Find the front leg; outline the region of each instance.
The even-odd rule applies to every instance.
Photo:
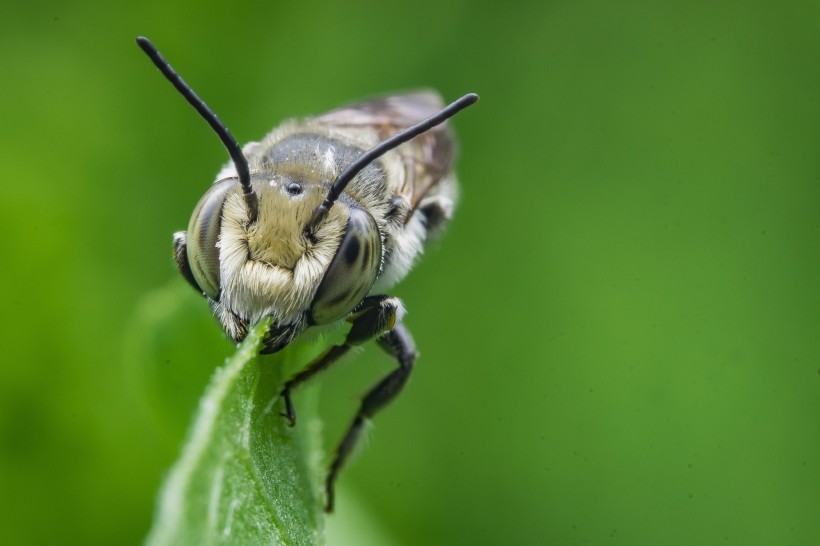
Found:
[[[358,440],[366,420],[395,398],[406,383],[416,357],[415,349],[411,336],[404,326],[396,323],[404,309],[399,299],[387,296],[373,296],[365,299],[349,319],[352,324],[343,344],[334,346],[285,383],[281,395],[284,400],[286,412],[282,414],[295,424],[296,417],[290,394],[291,390],[330,366],[353,347],[377,337],[380,346],[397,359],[399,367],[383,379],[366,394],[354,419],[338,447],[326,480],[326,512],[332,512],[334,504],[334,487],[337,476]]]
[[[291,390],[300,385],[335,362],[352,348],[384,334],[393,328],[399,315],[403,313],[403,306],[398,298],[382,295],[366,297],[347,320],[352,324],[343,344],[333,346],[285,383],[281,395],[284,400],[286,412],[281,414],[289,419],[291,426],[295,424],[296,416],[291,397]]]
[[[175,262],[182,276],[199,292],[203,292],[195,279],[187,257],[187,239],[185,231],[174,232],[173,239],[173,249]]]
[[[326,480],[326,492],[327,498],[325,511],[329,513],[333,511],[334,503],[334,488],[336,477],[354,447],[360,436],[366,420],[371,418],[378,411],[394,399],[405,385],[412,369],[416,356],[414,344],[408,331],[403,324],[398,324],[390,331],[381,336],[378,341],[384,350],[397,359],[399,367],[383,379],[366,394],[354,419],[345,436],[339,445]]]

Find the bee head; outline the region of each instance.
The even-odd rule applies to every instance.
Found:
[[[306,182],[305,178],[286,172],[268,179],[252,175],[247,159],[227,128],[172,68],[148,39],[140,36],[136,41],[162,73],[209,124],[225,144],[236,171],[217,181],[199,201],[191,218],[185,238],[187,260],[191,275],[198,286],[212,301],[215,311],[228,319],[221,320],[227,331],[237,338],[243,328],[232,326],[230,320],[254,322],[271,315],[279,325],[305,321],[309,324],[328,324],[346,316],[368,293],[378,276],[382,259],[382,239],[376,222],[364,208],[342,192],[352,179],[380,156],[446,120],[478,100],[476,93],[465,95],[433,116],[401,131],[363,153],[333,180]]]
[[[304,310],[309,324],[329,324],[347,315],[369,292],[377,277],[381,266],[382,248],[381,234],[375,221],[357,202],[345,197],[318,223],[311,223],[315,209],[326,199],[327,188],[325,184],[303,182],[286,175],[277,175],[271,180],[254,180],[254,188],[258,198],[258,214],[255,222],[250,223],[247,207],[237,187],[227,198],[223,209],[219,257],[220,281],[224,291],[222,301],[251,319],[271,314],[285,321],[293,320]]]
[[[306,183],[285,175],[274,175],[270,181],[254,176],[253,186],[257,199],[257,211],[253,218],[245,200],[241,185],[236,178],[225,178],[213,184],[196,206],[187,230],[187,255],[192,274],[204,293],[243,319],[251,322],[269,314],[281,322],[295,321],[303,311],[309,324],[327,324],[344,317],[364,298],[376,280],[381,266],[382,248],[381,236],[375,221],[359,204],[345,196],[319,223],[311,224],[314,211],[326,198],[327,184]]]

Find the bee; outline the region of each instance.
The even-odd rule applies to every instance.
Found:
[[[137,43],[170,82],[213,128],[232,157],[194,208],[187,230],[173,234],[173,257],[183,277],[204,296],[228,336],[238,343],[246,336],[249,326],[268,316],[273,322],[263,341],[262,354],[280,351],[308,329],[326,327],[346,320],[351,325],[343,343],[330,348],[283,384],[284,417],[294,426],[296,417],[291,391],[338,360],[352,348],[374,339],[399,365],[368,392],[337,449],[326,479],[326,512],[334,510],[334,481],[362,432],[365,421],[396,397],[407,381],[416,357],[414,341],[401,321],[406,310],[399,299],[384,293],[407,274],[427,243],[444,229],[452,215],[458,185],[452,170],[455,153],[454,137],[444,121],[479,100],[476,94],[465,95],[445,108],[436,93],[422,92],[365,101],[300,121],[286,121],[259,142],[252,142],[241,148],[221,121],[172,68],[147,38],[137,37]]]

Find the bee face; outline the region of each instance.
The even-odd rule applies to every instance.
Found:
[[[253,322],[265,316],[273,316],[278,324],[296,323],[303,317],[311,325],[324,325],[343,318],[365,297],[375,281],[380,269],[382,252],[381,237],[376,221],[355,201],[343,199],[311,232],[307,231],[313,212],[326,196],[326,187],[277,174],[255,180],[254,188],[258,197],[258,216],[256,222],[251,223],[240,189],[226,181],[216,183],[211,191],[216,197],[202,199],[208,203],[224,195],[220,218],[209,221],[196,220],[197,215],[211,214],[216,217],[217,206],[206,208],[198,205],[191,225],[219,226],[218,243],[213,243],[213,230],[188,231],[188,239],[205,233],[211,245],[197,245],[196,251],[209,250],[205,255],[218,257],[216,264],[209,262],[211,272],[218,271],[220,291],[218,298],[205,293],[244,322]],[[188,258],[192,268],[205,260],[188,250]],[[229,187],[223,193],[222,184]]]

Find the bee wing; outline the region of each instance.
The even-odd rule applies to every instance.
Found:
[[[427,91],[380,98],[356,103],[334,110],[316,118],[317,122],[339,129],[362,138],[372,146],[415,124],[439,112],[445,105],[436,93]],[[403,160],[405,175],[398,192],[409,200],[413,211],[422,199],[450,170],[454,160],[456,149],[453,135],[446,123],[435,127],[395,149]]]

